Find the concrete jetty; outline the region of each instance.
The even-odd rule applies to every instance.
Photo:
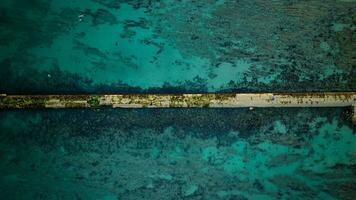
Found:
[[[314,92],[312,93],[230,93],[198,94],[111,94],[89,95],[8,95],[4,94],[0,95],[0,109],[42,108],[95,108],[105,106],[109,106],[115,108],[185,108],[195,107],[218,108],[230,108],[247,107],[251,109],[258,107],[344,107],[353,106],[353,121],[356,122],[356,92]]]

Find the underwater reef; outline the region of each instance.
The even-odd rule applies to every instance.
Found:
[[[58,0],[34,0],[30,2],[23,0],[4,0],[0,5],[0,92],[13,94],[42,93],[154,93],[246,92],[343,91],[355,91],[356,79],[355,41],[356,17],[356,2],[338,0],[316,1],[288,0],[267,2],[262,0],[249,1],[221,0],[180,1],[170,0],[163,1],[157,0],[86,0],[68,3]]]
[[[9,199],[154,199],[355,199],[356,132],[348,120],[343,119],[344,108],[309,108],[267,109],[243,109],[104,109],[30,110],[4,111],[0,113],[0,160],[0,192],[2,197]]]
[[[351,108],[250,108],[227,109],[219,108],[116,109],[97,106],[101,103],[95,94],[119,93],[124,94],[178,94],[176,101],[180,102],[179,94],[192,93],[267,92],[271,93],[316,92],[356,92],[356,0],[273,0],[88,0],[75,1],[53,0],[1,0],[0,5],[0,96],[3,108],[8,108],[6,94],[69,94],[84,95],[84,101],[75,102],[91,108],[83,109],[4,109],[0,111],[0,199],[50,199],[126,200],[149,199],[206,200],[312,199],[335,200],[339,199],[356,200],[356,128],[351,121],[353,114]],[[45,106],[45,98],[29,99],[12,101],[35,107]]]

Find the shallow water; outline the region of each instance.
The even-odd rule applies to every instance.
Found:
[[[348,121],[343,119],[344,109],[337,108],[311,109],[274,109],[259,109],[251,111],[247,109],[150,109],[134,110],[130,109],[78,110],[46,110],[8,111],[0,113],[1,176],[0,181],[0,194],[5,199],[169,199],[355,199],[356,133]]]
[[[355,48],[356,4],[353,0],[344,1],[340,0],[315,1],[309,2],[302,1],[280,0],[271,2],[243,0],[239,1],[225,0],[175,1],[177,0],[89,0],[73,1],[65,0],[2,0],[0,4],[1,21],[0,32],[0,92],[10,93],[113,92],[202,92],[231,91],[316,91],[335,90],[354,91],[356,86]]]
[[[280,0],[271,1],[257,0],[179,0],[1,0],[0,5],[0,94],[139,93],[258,92],[345,91],[356,91],[356,65],[355,56],[356,2],[352,0],[330,0],[320,1]],[[349,108],[327,108],[205,109],[102,109],[24,110],[0,110],[0,199],[86,199],[105,200],[128,199],[294,199],[356,199],[356,129],[351,125]]]

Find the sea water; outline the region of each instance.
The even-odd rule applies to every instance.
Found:
[[[243,109],[106,109],[98,110],[40,110],[4,111],[0,113],[0,172],[0,192],[3,199],[171,199],[355,199],[355,163],[356,141],[355,130],[349,122],[343,118],[343,108],[299,108],[289,109],[275,108],[250,110]]]
[[[0,93],[15,94],[126,93],[266,92],[356,91],[355,53],[356,5],[354,0],[316,1],[282,0],[269,1],[257,0],[89,0],[1,0],[0,5]],[[355,199],[356,129],[350,122],[348,108],[325,108],[203,109],[105,109],[30,110],[9,110],[0,112],[0,199],[96,199],[101,200],[136,199]]]
[[[247,0],[236,1],[230,0],[202,0],[198,1],[182,0],[82,0],[78,1],[64,0],[2,0],[0,4],[1,18],[0,25],[0,90],[4,93],[38,93],[89,92],[93,93],[116,92],[158,92],[163,93],[241,91],[255,92],[268,91],[272,92],[319,91],[331,90],[336,91],[355,91],[356,76],[354,55],[355,51],[354,40],[356,4],[353,0],[317,1],[312,2],[281,0],[267,2],[260,0],[251,1]]]

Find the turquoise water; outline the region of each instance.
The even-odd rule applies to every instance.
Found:
[[[355,56],[356,2],[352,0],[303,1],[299,0],[80,0],[1,0],[0,5],[0,94],[99,93],[269,92],[332,91],[356,91],[356,65]],[[62,199],[66,200],[169,199],[259,200],[278,199],[356,199],[356,130],[350,121],[348,108],[227,109],[103,109],[21,110],[0,110],[0,199]]]
[[[343,119],[344,109],[335,108],[313,109],[274,109],[251,110],[245,109],[149,109],[135,110],[131,109],[77,110],[44,110],[10,111],[0,113],[0,172],[0,193],[3,199],[92,199],[99,200],[134,199],[274,199],[355,199],[356,132],[347,120]]]
[[[85,0],[75,1],[65,0],[2,0],[0,4],[0,93],[67,93],[90,92],[94,93],[111,92],[160,92],[164,93],[234,91],[316,91],[333,90],[354,91],[356,83],[355,58],[355,23],[356,3],[352,0],[304,1],[280,0],[267,2],[262,0],[202,0],[198,1],[180,0]]]

